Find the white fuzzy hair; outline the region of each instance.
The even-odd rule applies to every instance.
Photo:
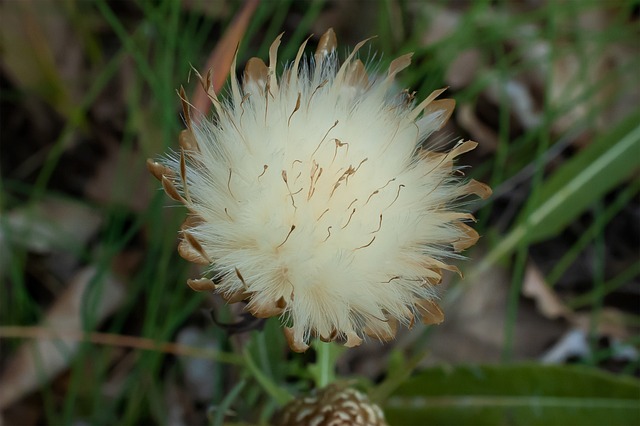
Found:
[[[302,47],[296,60],[278,80],[275,75],[278,38],[271,49],[269,73],[246,73],[242,85],[232,76],[230,95],[224,102],[212,97],[216,111],[214,118],[189,124],[198,148],[184,152],[185,174],[178,179],[182,159],[175,155],[164,163],[174,171],[171,181],[185,197],[185,204],[199,220],[185,229],[199,244],[211,263],[208,272],[216,280],[216,290],[226,296],[243,293],[251,312],[269,311],[278,300],[283,306],[279,312],[291,326],[292,345],[303,351],[312,334],[325,338],[346,337],[348,346],[359,344],[364,334],[381,337],[395,334],[391,319],[409,326],[420,312],[416,303],[437,299],[435,287],[446,264],[441,260],[455,254],[451,244],[469,237],[461,221],[472,217],[451,209],[461,197],[473,191],[452,173],[451,161],[458,153],[426,155],[417,147],[449,117],[445,110],[422,111],[429,102],[418,107],[394,90],[393,76],[409,62],[407,55],[385,77],[359,79],[354,53],[340,66],[334,50],[316,55],[316,63],[301,59]]]

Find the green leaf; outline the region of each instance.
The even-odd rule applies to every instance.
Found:
[[[388,371],[385,380],[370,392],[370,397],[373,402],[377,403],[386,399],[400,386],[410,377],[420,362],[426,358],[427,352],[422,351],[415,355],[410,359],[406,359],[404,355],[401,351],[396,349],[391,352],[388,365]]]
[[[426,370],[405,382],[383,406],[389,425],[540,425],[619,425],[640,424],[640,382],[632,378],[613,375],[582,366],[545,366],[536,364],[502,366],[439,367]]]
[[[563,165],[542,184],[537,197],[530,199],[512,230],[491,251],[477,272],[485,271],[489,266],[510,253],[520,244],[524,242],[530,244],[553,237],[609,191],[622,183],[640,168],[640,112],[636,111],[628,117],[610,132],[598,139]]]
[[[546,239],[555,235],[563,229],[595,202],[630,176],[640,166],[640,114],[636,113],[631,115],[611,132],[595,141],[561,167],[543,183],[537,198],[530,200],[529,205],[523,211],[517,223],[526,225],[529,243]]]

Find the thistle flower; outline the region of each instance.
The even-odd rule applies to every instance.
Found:
[[[358,44],[340,66],[336,52],[336,38],[332,29],[322,36],[312,61],[304,58],[305,41],[280,77],[275,74],[281,35],[270,45],[268,66],[256,57],[247,62],[241,86],[232,72],[229,100],[218,98],[211,86],[211,74],[199,77],[214,106],[214,119],[193,120],[182,90],[186,130],[180,135],[180,151],[159,163],[148,161],[149,170],[159,179],[168,195],[188,207],[189,215],[182,228],[179,253],[187,260],[208,266],[205,277],[187,282],[195,290],[215,290],[229,302],[247,301],[246,309],[258,318],[281,316],[288,325],[283,330],[294,351],[306,351],[311,335],[326,341],[345,338],[347,347],[360,345],[365,334],[385,341],[395,337],[398,322],[411,328],[417,316],[426,324],[440,323],[444,317],[437,304],[436,285],[441,282],[443,270],[458,271],[444,260],[476,243],[479,235],[467,224],[474,216],[456,210],[459,200],[468,195],[489,196],[490,188],[474,180],[463,181],[453,159],[477,146],[476,142],[461,141],[447,153],[433,152],[421,147],[424,140],[447,121],[454,107],[453,99],[435,100],[445,89],[435,91],[417,105],[407,91],[397,92],[394,77],[410,64],[411,53],[393,60],[385,76],[370,75],[356,55],[366,40]]]

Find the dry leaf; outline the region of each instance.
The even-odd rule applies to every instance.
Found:
[[[447,295],[454,298],[458,291],[460,296],[454,300],[446,298],[442,304],[446,317],[442,325],[433,328],[429,349],[432,353],[431,362],[500,362],[503,349],[505,324],[511,278],[501,267],[494,266],[486,272],[479,275],[470,273],[463,284],[448,291]],[[530,359],[538,357],[551,341],[556,341],[565,331],[568,325],[561,322],[551,320],[539,314],[533,305],[523,300],[519,303],[518,314],[514,327],[513,353],[515,359]],[[473,282],[469,282],[469,276],[473,277]]]
[[[47,198],[34,205],[15,209],[9,212],[3,221],[5,226],[0,227],[0,253],[9,253],[9,255],[0,256],[0,277],[4,276],[8,266],[12,259],[12,248],[21,247],[31,252],[46,254],[57,251],[62,251],[68,253],[67,247],[82,247],[95,235],[102,223],[102,218],[99,212],[81,203],[75,202],[60,198]],[[56,261],[60,261],[60,257],[56,257]]]
[[[457,116],[457,121],[461,127],[469,133],[473,140],[482,141],[478,148],[484,152],[494,152],[498,146],[499,138],[497,133],[495,130],[484,123],[478,118],[471,104],[463,104],[459,106]]]
[[[0,377],[0,411],[36,389],[44,382],[49,380],[68,367],[78,349],[80,342],[74,339],[65,338],[65,333],[76,334],[84,330],[82,321],[85,299],[88,290],[94,285],[100,286],[100,294],[95,296],[95,305],[92,310],[96,324],[100,323],[120,306],[125,297],[125,291],[122,283],[109,274],[99,275],[96,267],[91,266],[83,269],[77,273],[66,289],[59,297],[47,313],[41,325],[55,331],[60,338],[59,340],[34,340],[24,343],[8,360]],[[95,283],[96,278],[101,283]]]
[[[219,93],[226,80],[233,61],[238,46],[244,35],[253,14],[258,5],[259,0],[248,0],[227,30],[207,61],[203,75],[210,69],[214,71],[213,76],[213,86],[215,93]],[[202,87],[198,86],[193,96],[193,106],[205,116],[210,109],[211,102],[208,96]]]
[[[547,318],[552,319],[564,318],[567,319],[572,319],[572,312],[562,301],[555,291],[547,285],[541,272],[537,266],[530,260],[526,268],[522,290],[523,295],[535,300],[539,312]]]
[[[5,241],[26,248],[30,251],[42,254],[65,247],[76,247],[84,245],[97,231],[102,222],[100,213],[84,204],[60,198],[46,198],[36,204],[13,210],[7,216],[7,229],[0,229],[0,241]]]

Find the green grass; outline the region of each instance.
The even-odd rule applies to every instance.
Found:
[[[605,79],[585,83],[590,62],[607,53],[614,43],[629,43],[638,33],[624,17],[629,15],[634,2],[610,2],[612,21],[600,31],[588,31],[577,26],[575,15],[603,7],[600,1],[551,2],[531,12],[507,12],[509,2],[474,1],[451,33],[427,47],[421,37],[432,23],[428,16],[411,17],[411,2],[386,0],[368,4],[379,13],[370,31],[380,37],[369,43],[382,52],[381,69],[396,56],[414,50],[413,65],[401,74],[402,85],[417,90],[419,99],[443,85],[448,68],[459,53],[473,46],[484,60],[494,60],[466,87],[452,94],[460,104],[474,102],[492,84],[498,83],[500,100],[495,152],[470,171],[470,175],[490,183],[496,193],[508,191],[514,179],[529,181],[529,199],[506,231],[486,227],[496,210],[490,199],[477,214],[488,254],[463,265],[470,281],[481,270],[498,264],[512,273],[503,354],[504,362],[512,361],[514,328],[518,315],[521,284],[532,244],[545,241],[567,228],[576,217],[592,211],[596,219],[546,276],[549,286],[557,283],[582,251],[593,244],[597,255],[592,290],[567,301],[570,308],[591,307],[594,321],[600,313],[605,297],[638,275],[637,263],[608,279],[604,274],[604,228],[640,191],[637,179],[630,182],[629,175],[638,173],[638,162],[627,161],[634,155],[640,159],[637,112],[601,127],[594,124],[626,90],[623,85],[600,100],[601,89],[625,78],[640,67],[639,56],[608,72]],[[78,103],[64,110],[64,128],[55,140],[33,184],[10,179],[1,182],[3,212],[18,207],[30,208],[46,197],[68,197],[50,190],[50,180],[74,134],[88,132],[90,106],[125,65],[134,70],[126,92],[126,120],[120,146],[123,153],[138,148],[137,166],[144,170],[144,161],[177,147],[177,136],[182,127],[176,90],[183,83],[189,94],[195,86],[195,78],[187,83],[191,63],[198,70],[217,41],[206,36],[212,30],[222,33],[242,4],[228,1],[227,12],[216,17],[203,17],[196,11],[186,12],[177,1],[135,2],[143,18],[134,23],[122,21],[109,2],[100,0],[89,3],[65,3],[64,14],[77,33],[85,35],[84,52],[93,70],[89,88]],[[170,343],[185,322],[197,316],[205,297],[183,285],[193,272],[175,251],[176,233],[185,215],[183,208],[168,207],[166,196],[158,190],[143,211],[132,211],[118,201],[104,206],[83,199],[77,200],[100,212],[105,221],[97,248],[65,247],[84,263],[95,266],[97,273],[84,296],[82,318],[85,332],[97,330],[95,307],[100,301],[104,278],[118,258],[144,234],[146,249],[134,274],[123,278],[127,291],[125,302],[100,330],[115,334],[128,334]],[[103,385],[113,377],[114,359],[124,362],[118,348],[84,343],[70,361],[66,391],[62,402],[53,385],[45,382],[39,390],[45,411],[44,423],[67,424],[82,419],[92,424],[166,423],[166,378],[180,376],[181,367],[172,356],[157,350],[133,350],[126,358],[129,370],[115,395],[103,395]],[[218,390],[210,422],[221,425],[227,408],[241,413],[241,420],[265,422],[287,396],[309,388],[315,377],[327,377],[327,372],[305,368],[309,355],[286,358],[285,343],[277,321],[270,320],[263,333],[253,332],[246,353],[227,343],[219,349],[237,355],[240,366],[220,365],[214,378]],[[512,106],[508,101],[506,82],[541,64],[539,60],[521,58],[541,40],[552,41],[541,60],[548,62],[575,53],[583,72],[550,101],[555,77],[548,68],[543,72],[545,97],[539,125],[511,139],[510,132]],[[258,6],[239,51],[239,64],[251,56],[266,57],[269,46],[293,13],[300,18],[295,31],[285,34],[279,60],[291,60],[326,5],[321,0],[302,4],[289,0],[280,3],[264,1]],[[18,243],[12,243],[6,275],[11,287],[11,298],[0,297],[0,320],[3,325],[38,325],[47,308],[28,290],[28,250]],[[553,150],[559,142],[592,132],[600,151],[558,162]],[[546,203],[573,177],[607,154],[618,155],[571,188],[579,203]],[[90,22],[101,21],[115,36],[116,52],[101,52],[100,40],[91,36]],[[551,128],[559,117],[582,106],[587,112],[560,133]],[[539,32],[519,37],[519,45],[507,47],[521,26],[536,23]],[[122,161],[113,186],[127,186],[130,171]],[[542,205],[550,207],[537,223],[530,222]],[[22,340],[3,340],[4,349],[14,350]],[[625,152],[613,152],[623,139],[631,138]],[[210,339],[223,340],[222,332],[210,326]],[[13,241],[11,229],[2,215],[2,230]],[[397,27],[397,15],[404,24],[412,17],[412,26]],[[35,93],[54,104],[58,98]],[[427,333],[419,346],[429,346]],[[323,364],[334,355],[322,353]],[[617,188],[612,201],[604,201]]]

